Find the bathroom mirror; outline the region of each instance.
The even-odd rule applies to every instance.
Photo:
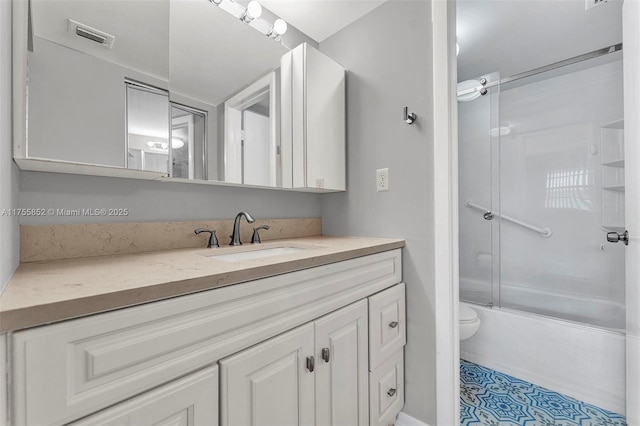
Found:
[[[265,36],[264,25],[271,25],[278,17],[265,8],[260,22],[242,22],[240,14],[248,3],[223,1],[219,7],[207,0],[126,0],[114,2],[107,0],[32,0],[29,7],[27,2],[18,2],[13,12],[16,31],[26,34],[15,39],[17,50],[27,51],[24,67],[28,72],[20,89],[24,86],[26,103],[15,108],[28,125],[16,134],[14,157],[22,169],[71,173],[134,177],[149,179],[195,180],[220,183],[307,190],[301,186],[283,184],[282,169],[293,169],[292,161],[308,161],[299,157],[282,158],[281,135],[281,59],[294,47],[305,41],[316,47],[316,42],[291,25],[281,41]],[[341,157],[334,164],[344,164],[344,151]]]

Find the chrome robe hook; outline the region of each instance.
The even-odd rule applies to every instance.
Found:
[[[404,108],[404,121],[408,124],[413,124],[417,118],[417,116],[415,113],[411,112],[408,111],[408,107],[406,105]]]

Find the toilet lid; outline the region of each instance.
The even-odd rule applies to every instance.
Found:
[[[459,316],[460,322],[471,322],[475,321],[478,317],[476,312],[465,304],[460,303],[459,306]]]

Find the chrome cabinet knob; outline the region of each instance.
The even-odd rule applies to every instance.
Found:
[[[393,397],[396,393],[397,392],[396,388],[390,388],[387,393],[387,394],[389,397]]]
[[[314,356],[308,356],[306,359],[306,368],[307,368],[309,372],[313,372],[315,368]]]
[[[397,321],[393,321],[389,323],[389,327],[391,328],[395,328],[400,324]]]

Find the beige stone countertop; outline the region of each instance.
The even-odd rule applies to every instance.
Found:
[[[403,247],[405,240],[357,237],[338,237],[318,236],[269,241],[258,246],[247,244],[237,247],[168,250],[153,252],[22,263],[17,270],[0,298],[0,331],[11,331],[201,291],[323,265]],[[216,259],[216,255],[277,247],[297,247],[306,249],[295,252],[245,260],[227,261]]]

